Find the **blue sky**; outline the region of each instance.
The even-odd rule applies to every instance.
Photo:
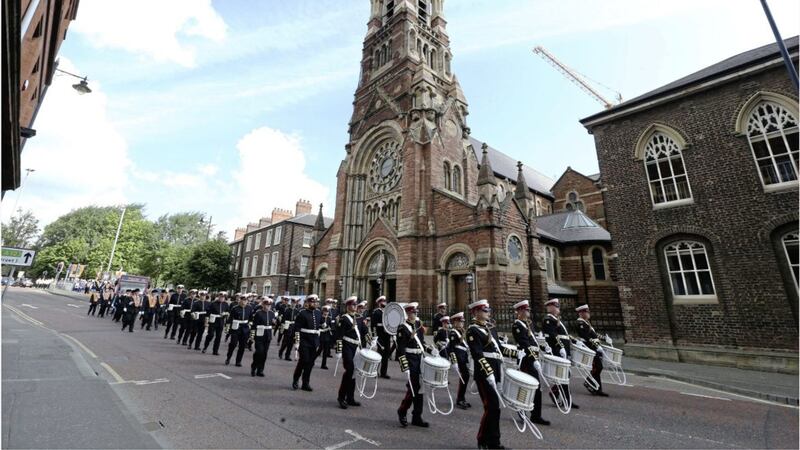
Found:
[[[234,228],[268,215],[274,207],[292,208],[299,197],[326,204],[326,215],[332,215],[336,171],[343,155],[369,9],[369,0],[138,0],[83,0],[60,54],[62,68],[88,76],[94,93],[78,97],[70,87],[75,80],[57,75],[34,126],[39,134],[25,145],[22,166],[37,169],[25,184],[18,206],[33,211],[45,224],[71,209],[91,204],[146,203],[150,217],[177,211],[202,211],[211,214],[218,228],[231,234]],[[568,166],[587,174],[598,171],[593,141],[577,120],[603,109],[530,50],[541,44],[568,65],[631,98],[732,55],[774,41],[758,0],[676,0],[657,2],[637,0],[447,0],[445,6],[455,71],[470,105],[469,123],[474,136],[555,178]],[[800,3],[795,0],[769,0],[784,37],[799,34]],[[5,218],[19,193],[8,193],[2,206]]]

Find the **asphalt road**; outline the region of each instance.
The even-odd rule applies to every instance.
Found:
[[[335,379],[332,370],[315,369],[312,376],[313,393],[291,390],[292,363],[278,360],[275,343],[270,347],[265,379],[249,376],[250,351],[245,353],[244,367],[224,366],[224,357],[188,350],[163,337],[163,330],[123,332],[110,320],[86,316],[87,302],[28,289],[10,288],[2,299],[3,307],[3,447],[70,448],[151,447],[155,445],[171,448],[473,448],[481,410],[478,396],[467,396],[474,408],[447,416],[424,413],[432,428],[400,428],[395,412],[405,390],[399,368],[394,362],[389,370],[393,380],[380,380],[376,398],[362,401],[363,407],[339,410],[335,400],[341,372]],[[798,409],[659,378],[628,376],[628,386],[605,385],[610,398],[593,398],[573,379],[574,399],[582,407],[564,416],[547,401],[543,413],[554,425],[540,428],[545,438],[541,441],[516,431],[506,410],[501,419],[503,444],[513,448],[798,448]],[[52,426],[40,410],[55,411],[65,426]],[[62,388],[44,389],[48,378],[65,378]],[[39,372],[38,378],[19,372],[21,364]],[[57,344],[61,350],[39,351]],[[458,379],[453,373],[450,380],[455,385]]]

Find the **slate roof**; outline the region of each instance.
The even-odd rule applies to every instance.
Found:
[[[487,147],[488,152],[489,162],[495,174],[515,182],[518,174],[517,161],[513,158],[490,146]],[[523,165],[523,174],[530,190],[552,198],[551,189],[555,181],[527,165]],[[482,159],[482,147],[484,142],[478,140],[470,136],[469,140],[478,161]]]
[[[574,211],[564,212],[543,216],[536,217],[537,232],[541,237],[561,243],[602,242],[611,242],[611,237],[608,231],[603,228],[587,216],[581,211],[576,210]]]
[[[587,175],[585,176],[595,182],[600,180],[601,176],[601,174],[599,173],[594,174]]]
[[[577,296],[577,291],[569,287],[558,284],[548,282],[547,287],[549,296],[566,297]]]
[[[285,222],[290,222],[299,224],[304,225],[313,226],[315,225],[318,214],[314,213],[308,213],[310,214],[305,214],[288,219],[285,220]],[[333,222],[333,218],[324,217],[324,224],[326,229],[331,226]]]
[[[745,66],[754,65],[781,56],[777,43],[772,43],[741,53],[731,57],[686,76],[608,109],[585,118],[579,121],[584,124],[627,108],[682,89],[693,84],[697,84],[735,72]],[[798,50],[798,36],[783,40],[790,54]]]

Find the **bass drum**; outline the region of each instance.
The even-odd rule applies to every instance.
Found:
[[[389,334],[394,336],[397,333],[398,327],[406,321],[406,315],[404,307],[404,303],[391,302],[383,309],[382,316],[382,322],[384,330]]]

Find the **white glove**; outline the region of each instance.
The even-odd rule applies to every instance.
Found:
[[[370,345],[370,349],[374,349],[377,346],[378,342],[378,337],[376,336],[374,337],[373,337],[371,342]]]
[[[497,386],[494,374],[492,374],[487,377],[487,382],[492,386],[494,390],[497,390]]]
[[[534,367],[537,371],[537,373],[541,374],[541,370],[542,370],[540,362],[537,360],[538,361],[534,361]]]
[[[544,347],[545,352],[549,354],[552,354],[552,348],[547,344],[545,344]]]
[[[517,353],[517,362],[518,366],[521,365],[522,360],[524,359],[525,353],[523,350],[519,350]]]
[[[604,356],[604,349],[600,346],[598,345],[595,350],[597,354],[601,356],[601,357]]]
[[[564,348],[561,348],[559,351],[559,356],[560,354],[561,358],[565,358],[567,357],[566,352]]]
[[[604,338],[604,340],[608,345],[612,345],[612,338],[611,340],[610,336],[606,335]]]

